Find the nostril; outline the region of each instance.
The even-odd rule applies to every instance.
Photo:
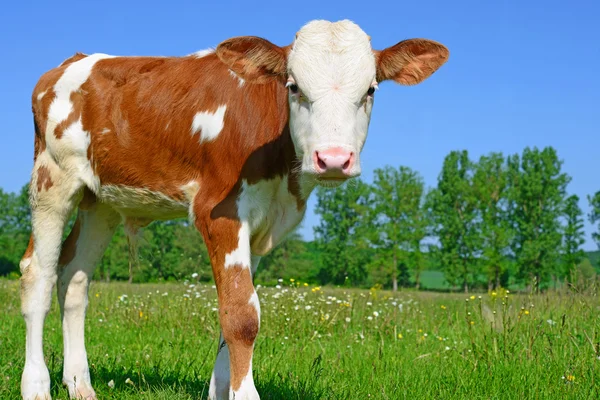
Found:
[[[350,158],[343,164],[342,168],[343,170],[347,170],[349,168],[350,164]]]
[[[323,170],[327,169],[327,165],[326,164],[321,158],[317,157],[317,161],[319,168],[321,168]]]

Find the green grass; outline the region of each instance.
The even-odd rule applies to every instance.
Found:
[[[467,300],[465,295],[439,293],[391,292],[298,287],[288,285],[281,288],[258,288],[262,310],[262,322],[254,359],[255,381],[262,399],[590,399],[600,397],[600,303],[595,293],[581,294],[553,293],[531,297],[511,294],[484,295]],[[205,399],[217,347],[218,327],[214,288],[202,285],[190,287],[183,284],[139,285],[93,283],[90,292],[90,304],[86,327],[86,339],[93,384],[100,399]],[[3,307],[0,318],[0,399],[18,399],[21,369],[24,361],[24,323],[19,312],[19,282],[0,280],[0,301]],[[58,308],[54,298],[53,309],[46,322],[45,353],[53,381],[52,394],[54,399],[67,399],[67,393],[60,383],[62,364],[62,342]],[[107,384],[114,380],[113,390]]]

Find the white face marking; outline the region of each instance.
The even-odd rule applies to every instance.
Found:
[[[299,31],[288,59],[288,70],[290,82],[298,86],[299,94],[295,95],[290,90],[290,128],[296,151],[302,158],[302,171],[309,174],[316,174],[312,154],[334,148],[340,148],[355,155],[354,162],[348,175],[355,176],[360,174],[359,155],[366,138],[374,98],[366,94],[376,78],[375,57],[372,50],[369,38],[358,26],[348,20],[334,23],[326,21],[313,21],[305,26]]]
[[[106,128],[105,128],[99,133],[104,134],[112,132],[109,130],[111,129]]]
[[[226,105],[220,105],[214,113],[208,112],[198,112],[194,117],[191,129],[191,134],[194,135],[200,131],[200,136],[199,143],[215,140],[223,128],[224,124],[224,118],[226,110]]]
[[[238,86],[241,87],[245,84],[245,80],[237,75],[235,72],[230,69],[229,72],[229,73],[234,79],[238,80]]]
[[[211,48],[206,49],[200,50],[194,53],[191,54],[195,56],[198,58],[201,58],[214,53],[215,51],[215,49]]]

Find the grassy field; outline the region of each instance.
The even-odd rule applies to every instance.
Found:
[[[254,359],[255,381],[263,399],[591,399],[600,397],[600,302],[595,293],[577,294],[554,293],[536,296],[515,295],[502,292],[472,296],[437,293],[392,292],[319,288],[284,281],[279,288],[258,288],[262,311],[262,322]],[[214,287],[188,284],[138,285],[93,283],[90,292],[90,307],[87,318],[86,337],[93,384],[100,399],[197,399],[206,398],[219,332]],[[18,399],[21,369],[24,361],[24,326],[19,309],[19,286],[17,281],[0,280],[0,301],[3,307],[0,317],[0,399]],[[67,399],[67,393],[60,383],[62,363],[62,344],[58,307],[54,298],[53,309],[46,322],[45,353],[53,381],[52,393],[54,399]]]

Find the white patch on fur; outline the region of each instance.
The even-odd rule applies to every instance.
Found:
[[[193,209],[194,201],[195,197],[201,187],[197,181],[191,181],[180,188],[186,198],[189,205],[188,210],[188,218],[190,223],[193,224],[195,223],[195,215]]]
[[[239,388],[235,391],[231,388],[230,391],[229,398],[237,400],[261,400],[255,386],[253,379],[252,368],[252,359],[251,357],[247,375],[244,377]]]
[[[259,324],[260,326],[260,304],[258,296],[256,292],[257,291],[254,291],[249,300],[249,304],[253,306],[257,312]]]
[[[81,92],[81,87],[88,79],[95,64],[100,60],[113,57],[105,54],[95,54],[69,64],[65,69],[63,73],[54,86],[55,97],[50,106],[48,113],[48,119],[45,130],[47,149],[60,168],[65,178],[71,181],[83,181],[94,193],[99,190],[100,181],[95,175],[88,159],[87,151],[90,141],[90,133],[84,130],[80,119],[69,126],[63,131],[63,135],[59,140],[55,135],[56,126],[67,119],[73,110],[73,104],[71,100],[72,93],[76,93],[80,96],[87,95]]]
[[[229,72],[232,77],[237,80],[238,80],[238,86],[240,87],[244,86],[245,82],[245,80],[236,74],[233,70],[229,69]]]
[[[213,48],[210,48],[206,49],[200,50],[191,54],[192,55],[198,57],[196,58],[201,58],[214,53],[215,51],[215,49]]]
[[[309,173],[315,173],[313,153],[335,147],[340,147],[354,153],[355,161],[350,175],[360,175],[360,164],[359,155],[365,141],[371,112],[372,98],[367,98],[367,92],[376,75],[375,59],[368,36],[353,22],[346,20],[334,23],[319,20],[310,22],[299,31],[288,59],[288,71],[291,77],[298,85],[305,98],[290,94],[290,131],[298,153],[302,156],[302,171]]]
[[[70,64],[65,70],[63,74],[58,80],[54,86],[55,98],[52,103],[49,110],[48,119],[53,121],[57,124],[66,119],[72,110],[72,104],[70,98],[72,92],[79,90],[82,85],[87,81],[96,62],[103,59],[115,57],[104,54],[93,54]],[[47,136],[50,133],[46,132]]]
[[[111,132],[112,131],[108,128],[104,128],[100,133],[102,134],[106,134]]]
[[[37,100],[40,101],[41,101],[47,92],[48,91],[44,91],[40,93],[37,96]]]
[[[200,132],[200,136],[199,143],[215,140],[223,128],[224,124],[224,118],[226,110],[226,105],[220,105],[214,113],[208,112],[198,112],[194,117],[191,129],[192,136],[199,132]]]
[[[230,253],[226,254],[224,267],[227,268],[237,265],[239,265],[245,268],[250,268],[250,260],[251,256],[250,251],[250,234],[249,225],[247,221],[241,221],[241,227],[238,233],[238,247]]]
[[[230,370],[230,364],[228,346],[225,344],[221,349],[221,346],[224,340],[221,332],[219,343],[219,348],[220,348],[211,377],[208,396],[209,400],[229,400]]]

